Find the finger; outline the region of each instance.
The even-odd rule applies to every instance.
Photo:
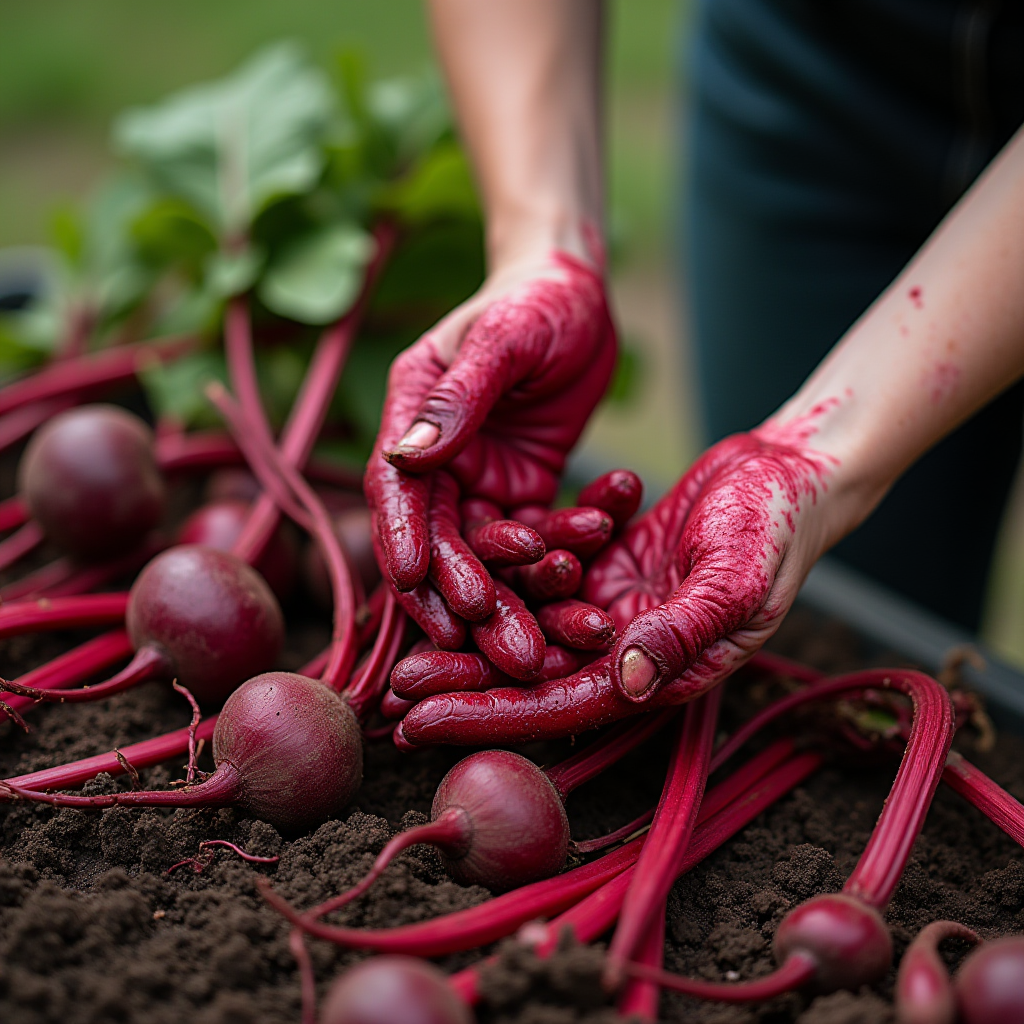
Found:
[[[465,538],[471,548],[482,561],[498,566],[531,565],[544,557],[546,548],[543,540],[535,530],[513,520],[502,519],[492,522],[471,526],[465,529]]]
[[[553,601],[571,597],[579,590],[583,576],[582,564],[576,556],[565,550],[550,551],[537,563],[519,568],[515,575],[516,587],[521,594],[534,601]]]
[[[415,705],[416,701],[399,698],[390,688],[385,691],[379,709],[382,716],[389,721],[400,721]]]
[[[583,559],[593,556],[610,541],[615,526],[611,516],[602,509],[591,507],[576,507],[556,510],[550,513],[535,527],[549,549],[564,548]]]
[[[487,620],[469,625],[473,639],[479,648],[497,668],[516,679],[526,681],[536,678],[543,666],[545,651],[545,640],[538,624],[520,597],[500,581],[495,581],[498,598],[496,610]]]
[[[383,454],[388,461],[403,470],[422,472],[443,465],[466,446],[499,399],[539,363],[552,338],[552,324],[541,309],[523,301],[507,299],[494,303],[482,313],[467,333],[451,365],[431,389],[416,413],[410,430]]]
[[[763,550],[756,550],[757,545],[763,545],[763,536],[751,545],[751,537],[736,529],[723,546],[714,548],[692,566],[679,588],[662,604],[638,614],[621,632],[612,653],[612,682],[625,699],[640,702],[648,701],[660,687],[683,676],[708,649],[745,624],[762,608],[773,581]],[[728,531],[731,509],[724,512],[716,525]]]
[[[604,610],[585,602],[570,599],[541,606],[537,612],[537,621],[547,641],[582,650],[603,650],[611,644],[615,635],[615,623]]]
[[[456,650],[465,645],[467,634],[465,621],[455,614],[437,590],[428,582],[424,582],[413,590],[405,593],[397,592],[396,597],[403,610],[420,626],[437,648],[444,650]]]
[[[366,475],[365,489],[368,501],[374,512],[375,553],[381,571],[399,592],[409,592],[426,579],[430,561],[429,528],[427,518],[430,482],[428,478],[410,476],[391,467],[377,457],[372,456]]]
[[[453,478],[445,472],[432,473],[431,504],[428,517],[430,536],[430,554],[429,577],[456,614],[471,621],[480,621],[493,614],[497,603],[497,596],[491,576],[480,560],[463,538],[458,507],[458,487]]]
[[[639,508],[642,500],[643,490],[642,483],[638,475],[629,470],[617,469],[604,474],[596,479],[581,490],[578,499],[578,505],[596,507],[609,513],[613,519],[616,529],[622,529]]]
[[[498,670],[483,654],[432,650],[408,656],[397,664],[391,674],[391,687],[397,696],[414,701],[445,692],[478,692],[493,688],[514,685],[513,679]]]
[[[539,682],[562,678],[572,675],[596,659],[597,655],[593,652],[575,650],[552,643],[546,644],[544,663],[536,681]]]

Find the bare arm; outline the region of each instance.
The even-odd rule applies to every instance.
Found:
[[[602,222],[601,65],[602,3],[590,0],[431,0],[430,6],[437,47],[447,78],[464,138],[475,165],[486,214],[489,263],[492,270],[528,255],[560,250],[584,259],[592,258],[585,237],[586,225],[599,230]]]

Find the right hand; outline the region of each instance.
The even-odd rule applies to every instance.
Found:
[[[482,289],[397,358],[390,371],[381,429],[366,473],[365,490],[376,519],[382,571],[401,594],[423,587],[430,565],[429,521],[432,472],[443,467],[457,480],[462,498],[482,497],[507,510],[523,504],[549,504],[555,496],[565,460],[610,380],[616,356],[616,343],[600,271],[575,257],[557,251],[539,258],[521,258],[490,277]],[[466,593],[467,605],[479,604],[471,593]],[[418,619],[414,601],[407,609]]]

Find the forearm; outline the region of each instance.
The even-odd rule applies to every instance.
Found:
[[[600,101],[602,4],[597,0],[430,0],[433,29],[459,122],[475,168],[485,210],[489,264],[493,269],[534,253],[557,248],[589,261],[594,255],[587,239],[592,231],[601,232],[603,189]]]
[[[802,423],[808,445],[836,459],[830,486],[849,504],[851,521],[840,527],[845,533],[870,511],[892,483],[919,456],[1024,373],[1024,133],[1022,129],[945,220],[901,274],[843,338],[794,397],[760,428],[766,436],[785,435]]]

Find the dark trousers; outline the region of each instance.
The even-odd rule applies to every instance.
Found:
[[[708,442],[756,425],[793,393],[844,332],[899,272],[958,198],[1024,119],[1024,34],[1020,3],[940,0],[706,0],[698,13],[692,52],[692,117],[688,141],[688,194],[682,230],[703,420]],[[978,627],[997,529],[1021,451],[1024,386],[1015,385],[933,449],[903,476],[873,516],[833,552],[847,563],[972,631]]]

